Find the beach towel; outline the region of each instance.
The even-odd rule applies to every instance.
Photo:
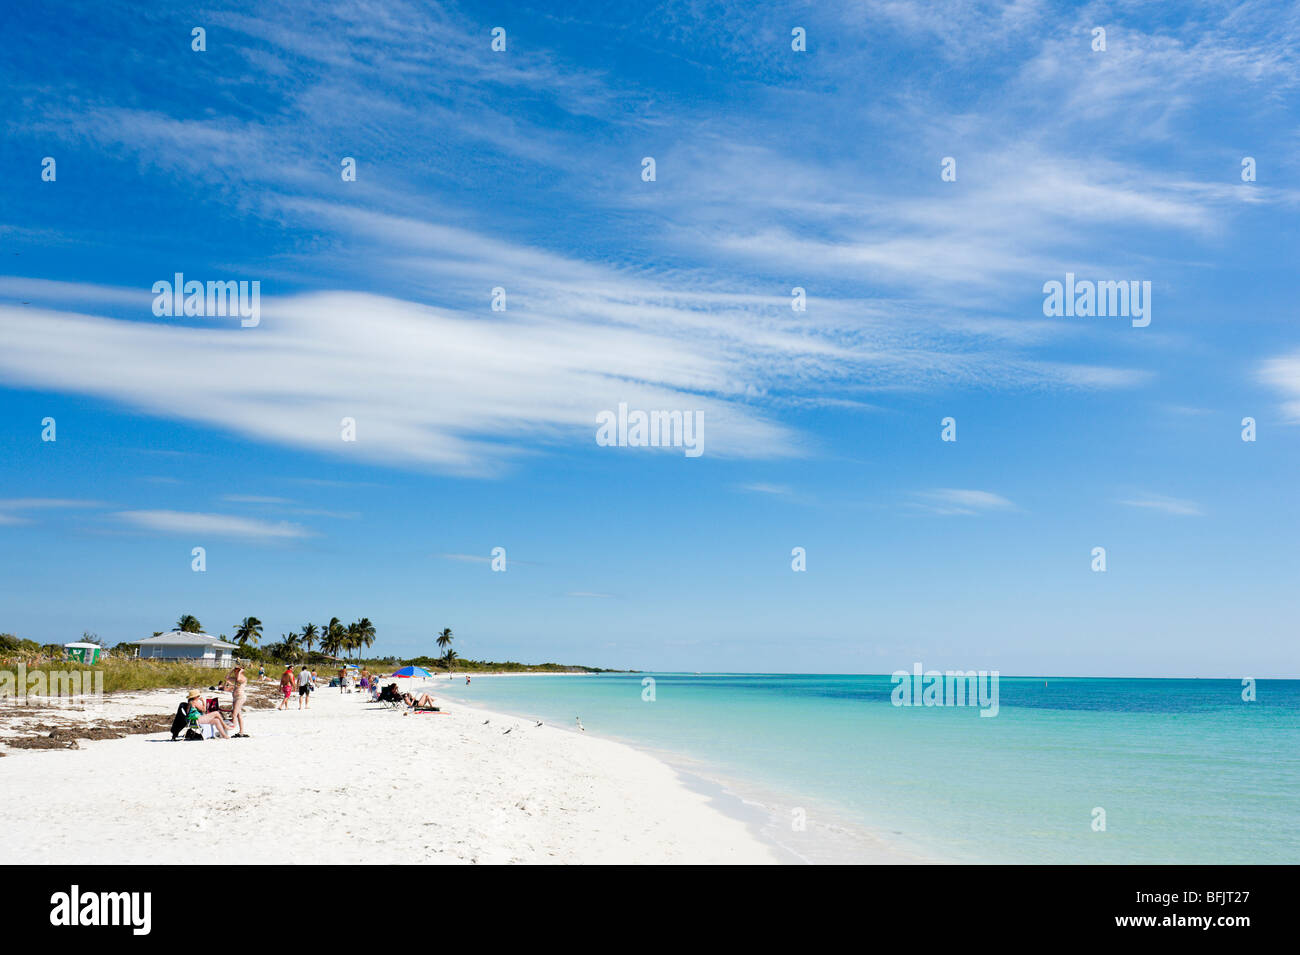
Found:
[[[187,701],[179,704],[171,726],[171,735],[173,742],[177,739],[186,726],[190,707]]]

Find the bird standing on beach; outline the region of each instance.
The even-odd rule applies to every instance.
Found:
[[[580,717],[575,717],[576,722],[579,730],[585,732],[585,728],[582,723]]]

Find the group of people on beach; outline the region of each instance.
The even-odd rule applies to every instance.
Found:
[[[187,739],[202,739],[201,726],[209,725],[223,738],[249,738],[245,731],[243,711],[247,693],[247,678],[243,664],[237,664],[220,684],[219,689],[232,691],[233,703],[230,726],[226,721],[218,707],[203,704],[202,691],[195,689],[190,691],[185,702],[180,705],[172,726],[172,737],[177,740],[182,729],[187,731]]]
[[[177,738],[182,730],[188,730],[187,738],[202,738],[202,726],[209,725],[223,738],[246,738],[243,713],[248,681],[243,664],[239,664],[232,669],[217,689],[232,692],[233,704],[229,725],[218,706],[204,704],[201,690],[191,690],[178,710],[172,729],[173,740]],[[403,702],[410,710],[436,709],[434,698],[427,693],[416,696],[407,692],[398,692],[396,683],[381,689],[378,676],[372,675],[367,668],[359,671],[357,689],[371,701],[391,700]],[[299,710],[310,708],[310,694],[317,689],[317,673],[304,664],[296,674],[292,664],[287,664],[279,679],[281,698],[277,710],[287,709],[295,689],[299,698]],[[353,692],[347,667],[340,667],[337,680],[340,693]],[[265,680],[265,667],[259,666],[259,680]]]
[[[298,695],[300,710],[310,707],[310,695],[316,688],[317,680],[316,673],[304,664],[296,676],[292,664],[286,664],[285,669],[281,675],[279,681],[282,698],[277,709],[281,710],[288,709],[288,705],[295,689]]]

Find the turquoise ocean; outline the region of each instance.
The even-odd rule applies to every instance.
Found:
[[[882,842],[917,859],[959,862],[1090,863],[1300,863],[1300,680],[1258,680],[1255,702],[1243,701],[1241,680],[1001,677],[997,717],[981,717],[978,707],[895,707],[889,675],[629,674],[476,677],[472,683],[435,681],[433,691],[452,700],[576,730],[578,717],[588,731],[650,750],[697,779],[718,786],[754,815],[755,828],[793,856],[815,861],[854,861],[860,837]],[[644,678],[653,677],[654,701],[645,700]]]

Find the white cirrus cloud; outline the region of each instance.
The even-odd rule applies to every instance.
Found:
[[[1123,505],[1133,507],[1155,510],[1165,513],[1178,516],[1200,516],[1204,513],[1200,505],[1194,501],[1147,493],[1143,493],[1136,498],[1119,501]]]
[[[270,443],[309,448],[361,459],[471,475],[495,474],[511,456],[564,441],[594,445],[597,414],[625,402],[633,408],[702,411],[707,429],[707,454],[722,456],[775,457],[797,453],[799,440],[792,430],[771,421],[747,400],[759,384],[760,369],[742,346],[700,347],[708,332],[626,327],[521,311],[497,320],[368,294],[322,293],[263,303],[260,328],[186,326],[0,306],[0,325],[8,345],[0,354],[0,380],[9,385],[48,388],[123,402],[144,413],[213,426]],[[342,419],[356,420],[356,441],[341,440]]]
[[[56,510],[97,508],[105,506],[102,502],[91,500],[55,498],[12,498],[8,499],[0,499],[0,526],[21,526],[35,523],[25,512],[43,510]]]
[[[1257,376],[1260,381],[1278,391],[1282,398],[1282,412],[1290,422],[1300,422],[1300,351],[1268,359],[1260,366]]]
[[[960,515],[967,516],[985,513],[1011,511],[1016,510],[1016,505],[1011,501],[995,493],[974,489],[939,488],[927,491],[917,492],[913,495],[915,505],[929,512],[942,515]]]
[[[170,534],[182,534],[259,541],[294,540],[313,536],[312,532],[300,525],[288,522],[274,522],[222,514],[165,510],[135,510],[115,513],[116,518],[138,529]]]
[[[784,496],[791,494],[791,490],[788,486],[784,485],[759,482],[752,482],[738,486],[738,489],[746,492],[771,495]]]
[[[104,507],[103,502],[79,499],[45,498],[12,498],[10,499],[0,499],[0,511],[40,509],[71,509]]]

